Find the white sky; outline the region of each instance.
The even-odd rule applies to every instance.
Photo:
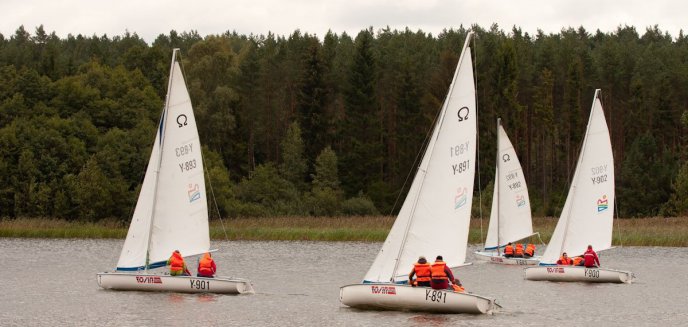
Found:
[[[674,38],[688,23],[688,1],[674,0],[438,0],[183,0],[0,0],[0,32],[8,39],[21,24],[32,35],[41,23],[48,34],[54,30],[58,36],[63,38],[70,34],[120,36],[127,31],[137,34],[150,44],[159,34],[167,34],[172,30],[179,32],[195,30],[202,36],[232,31],[242,34],[266,34],[270,31],[278,35],[289,35],[297,29],[321,37],[330,29],[338,34],[345,31],[354,37],[360,31],[371,26],[376,30],[387,26],[396,29],[422,30],[436,35],[444,29],[477,24],[486,29],[494,23],[507,32],[515,25],[532,35],[538,28],[547,33],[558,33],[562,28],[583,26],[590,34],[599,29],[604,32],[614,32],[619,25],[634,26],[642,36],[647,27],[658,25],[660,30],[669,32]]]

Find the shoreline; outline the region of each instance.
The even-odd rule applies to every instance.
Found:
[[[383,242],[396,218],[392,216],[373,216],[369,217],[348,216],[344,217],[279,217],[257,218],[236,218],[210,221],[210,236],[212,240],[249,241],[342,241]],[[115,221],[87,222],[70,222],[65,220],[45,218],[0,219],[0,237],[11,238],[69,238],[102,239],[125,239],[129,224]],[[615,219],[612,243],[618,246],[653,246],[688,247],[688,217],[651,217],[649,218]],[[547,245],[558,220],[552,217],[533,217],[533,230],[540,233],[541,240]],[[469,244],[481,244],[486,236],[489,219],[471,219],[469,235]],[[539,244],[537,237],[533,237],[532,242]]]

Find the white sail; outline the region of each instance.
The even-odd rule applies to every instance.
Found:
[[[597,251],[607,249],[611,247],[615,193],[614,163],[610,137],[599,95],[599,88],[595,94],[588,124],[577,166],[561,216],[548,246],[541,261],[542,264],[555,264],[562,252],[566,252],[570,256],[581,255],[589,244]]]
[[[471,31],[466,39],[449,92],[435,126],[433,133],[415,177],[397,218],[382,248],[364,278],[364,282],[388,282],[392,280],[405,280],[410,269],[419,256],[426,256],[430,262],[438,255],[442,255],[449,266],[457,266],[463,264],[465,260],[471,209],[475,167],[477,120],[473,68],[469,44],[472,35]]]
[[[514,148],[500,122],[498,122],[498,147],[491,215],[485,245],[485,249],[494,249],[498,246],[502,247],[508,243],[523,239],[533,234],[531,210],[528,191],[521,165]]]
[[[195,120],[189,95],[178,63],[173,59],[169,81],[167,100],[158,130],[149,163],[128,234],[117,265],[117,270],[135,270],[144,268],[147,262],[151,268],[163,265],[173,251],[178,249],[185,256],[200,254],[209,250],[209,230],[201,148]]]

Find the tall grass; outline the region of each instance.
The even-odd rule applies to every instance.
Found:
[[[340,217],[283,217],[226,219],[222,221],[212,221],[210,225],[210,235],[212,239],[223,240],[297,240],[320,241],[350,241],[379,242],[384,241],[396,217],[388,216],[363,217],[359,216],[342,216]],[[63,220],[43,218],[39,219],[23,219],[0,219],[0,237],[49,238],[108,238],[125,239],[128,225],[115,221],[87,222],[70,222]],[[650,218],[620,219],[614,221],[613,244],[629,246],[688,246],[688,217],[669,218],[654,217]],[[558,220],[551,217],[535,217],[533,221],[533,230],[540,233],[541,241],[548,243]],[[470,225],[469,242],[476,244],[483,243],[487,232],[488,220],[473,219]],[[539,241],[534,237],[533,242]]]

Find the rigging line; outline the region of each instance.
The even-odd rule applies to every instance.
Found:
[[[618,205],[616,199],[614,199],[614,208],[616,215],[616,219],[617,231],[617,235],[620,248],[621,247],[623,247],[623,243],[622,241],[621,234],[620,219],[618,211]]]
[[[483,236],[484,235],[483,226],[482,199],[482,195],[480,167],[480,152],[479,148],[480,140],[480,133],[476,130],[476,149],[478,158],[476,167],[477,171],[478,179],[478,191],[479,203],[480,237],[481,241],[485,244],[486,240]],[[479,120],[479,102],[477,78],[477,65],[478,59],[476,42],[477,34],[472,40],[473,44],[474,59],[472,68],[474,71],[474,93],[476,94],[475,98],[476,112],[476,124]]]

